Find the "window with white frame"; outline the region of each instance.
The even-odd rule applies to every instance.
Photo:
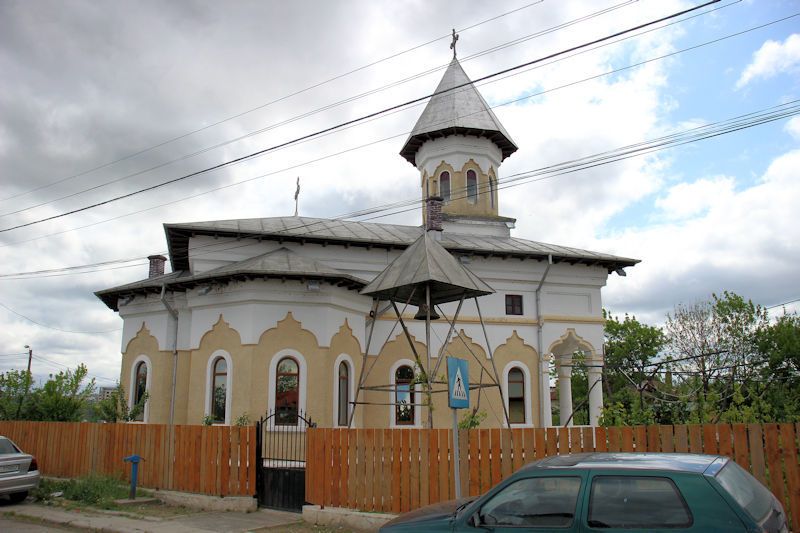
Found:
[[[133,396],[132,403],[132,408],[138,405],[146,400],[148,373],[147,363],[144,361],[140,361],[135,365],[134,376]],[[142,422],[144,421],[144,405],[138,411],[134,420]]]
[[[222,424],[226,423],[226,411],[228,390],[227,389],[227,379],[228,373],[227,362],[224,357],[217,357],[214,361],[212,367],[212,374],[210,383],[211,391],[211,398],[210,415],[215,423]]]
[[[282,358],[277,365],[275,388],[275,425],[297,425],[299,412],[300,373],[298,362],[292,357],[288,356]]]
[[[396,369],[394,378],[395,384],[395,425],[415,425],[415,410],[414,371],[412,367],[407,365],[403,365]]]
[[[451,191],[450,174],[448,171],[444,171],[440,174],[439,185],[440,191],[440,195],[445,202],[449,201],[451,196]]]
[[[342,426],[348,426],[349,416],[350,400],[349,396],[350,392],[350,368],[346,361],[341,361],[338,366],[337,375],[338,384],[337,411],[337,425]]]
[[[474,170],[467,170],[466,181],[467,199],[469,203],[473,204],[477,203],[478,196],[477,175]]]
[[[525,405],[526,395],[524,373],[519,367],[513,367],[508,374],[508,408],[509,422],[512,424],[523,424],[527,423]]]

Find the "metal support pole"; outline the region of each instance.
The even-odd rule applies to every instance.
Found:
[[[457,409],[452,409],[453,425],[454,472],[455,494],[456,500],[461,498],[460,456],[458,426]]]

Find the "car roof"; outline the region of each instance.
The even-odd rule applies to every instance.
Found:
[[[526,465],[522,470],[555,469],[574,469],[578,470],[599,469],[655,470],[662,470],[695,473],[703,473],[716,460],[723,456],[682,453],[628,453],[624,452],[616,453],[582,453],[549,457]]]

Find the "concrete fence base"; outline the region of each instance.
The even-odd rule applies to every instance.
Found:
[[[154,496],[165,503],[171,505],[182,506],[194,509],[210,511],[226,511],[253,512],[257,510],[257,499],[247,496],[230,496],[222,497],[191,493],[158,490],[153,492]]]
[[[343,526],[356,529],[360,531],[371,532],[377,531],[383,525],[397,516],[392,514],[374,513],[369,513],[356,511],[344,508],[328,507],[322,509],[317,505],[304,505],[302,511],[302,516],[305,521],[316,525],[337,526]]]

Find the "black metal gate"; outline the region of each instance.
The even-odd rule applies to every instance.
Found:
[[[259,505],[263,507],[300,512],[305,502],[305,472],[306,428],[316,426],[304,412],[290,413],[271,411],[257,423],[257,488]]]

